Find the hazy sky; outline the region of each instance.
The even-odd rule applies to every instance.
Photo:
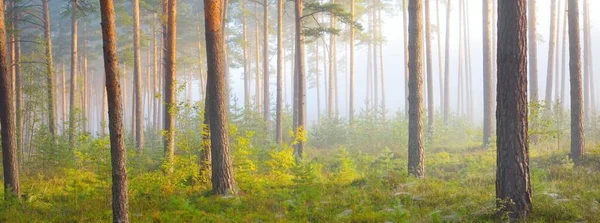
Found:
[[[384,62],[386,101],[389,115],[394,115],[399,109],[403,111],[405,98],[404,87],[404,60],[402,22],[402,12],[398,11],[395,15],[390,14],[384,17],[384,34],[387,42],[384,48]],[[479,121],[482,111],[482,48],[481,15],[482,1],[468,0],[471,54],[473,77],[474,120]],[[538,0],[537,4],[538,58],[539,98],[544,99],[550,20],[550,6],[551,0]],[[458,9],[455,4],[451,13],[451,42],[450,46],[451,72],[451,94],[453,111],[456,110],[458,59]],[[367,50],[366,46],[356,47],[356,104],[360,107],[364,106],[366,86],[366,72]],[[590,0],[591,22],[591,33],[594,61],[600,56],[600,42],[596,41],[600,35],[600,16],[593,13],[600,8],[600,2]],[[436,112],[439,111],[438,71],[437,52],[437,41],[435,35],[432,44],[434,79],[434,93]],[[307,91],[307,99],[308,121],[313,122],[317,117],[316,89],[312,88]],[[243,104],[243,83],[239,76],[238,71],[232,71],[233,93],[238,99],[238,103]],[[345,86],[342,81],[346,74],[339,71],[339,78],[340,114],[346,117],[347,111]],[[445,36],[445,11],[443,6],[440,12],[441,36]],[[272,60],[271,70],[273,74],[271,81],[272,99],[274,99],[275,80],[275,60]],[[345,50],[341,48],[348,44],[338,43],[338,56],[343,58]],[[324,100],[324,89],[321,85],[321,109],[325,109]],[[433,17],[435,16],[435,3],[431,8]],[[442,38],[442,54],[444,51],[444,42]],[[595,78],[597,84],[600,78]],[[436,22],[434,17],[432,23]]]

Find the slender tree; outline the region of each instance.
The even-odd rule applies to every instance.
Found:
[[[78,64],[78,0],[72,0],[72,31],[71,35],[72,39],[71,44],[71,82],[70,89],[69,112],[69,143],[72,150],[75,144],[76,120],[76,110],[77,106],[76,99],[77,84]]]
[[[101,0],[100,3],[101,10],[103,46],[106,86],[107,97],[108,103],[109,125],[111,148],[112,180],[112,196],[113,222],[125,223],[129,222],[128,207],[128,193],[126,159],[126,149],[124,143],[122,105],[119,78],[118,59],[116,45],[117,41],[115,23],[115,16],[113,0]]]
[[[450,5],[452,0],[447,0],[446,7],[447,7],[446,22],[446,30],[445,53],[445,67],[444,69],[445,73],[444,78],[444,82],[443,115],[444,123],[448,122],[450,110],[450,62],[449,58],[450,52],[450,15],[451,9]]]
[[[225,49],[222,24],[224,19],[221,15],[223,8],[222,0],[204,0],[206,50],[208,65],[207,91],[211,100],[206,100],[207,106],[208,117],[210,125],[210,133],[212,160],[212,175],[213,193],[220,195],[235,194],[235,183],[233,175],[232,163],[229,148],[229,132],[227,118],[227,110],[225,92],[225,68],[224,53]]]
[[[432,53],[432,49],[431,40],[432,36],[431,29],[430,0],[425,0],[425,33],[426,59],[427,81],[427,93],[428,101],[427,99],[428,106],[427,104],[428,122],[428,140],[432,140],[434,132],[434,117],[435,111],[434,105],[433,82]]]
[[[49,0],[42,0],[43,9],[44,17],[44,35],[46,47],[45,52],[47,78],[47,94],[48,100],[47,104],[48,114],[48,126],[50,134],[53,138],[57,135],[56,118],[56,110],[55,106],[56,100],[56,95],[54,89],[55,85],[54,80],[53,64],[52,49],[52,43],[51,32],[50,19]]]
[[[7,36],[5,24],[5,10],[4,1],[0,1],[0,115],[2,154],[3,161],[4,191],[5,199],[7,200],[13,197],[20,197],[19,174],[17,156],[15,112],[15,97],[14,93],[12,72],[9,71],[6,36]]]
[[[492,71],[492,45],[491,32],[492,30],[490,24],[492,19],[490,14],[491,2],[492,0],[483,0],[483,11],[482,9],[483,16],[482,31],[483,29],[483,64],[483,144],[484,148],[488,148],[490,144],[493,130],[492,121],[493,117],[492,106],[492,78],[493,80]]]
[[[164,130],[165,134],[164,139],[164,150],[166,158],[166,161],[169,165],[169,172],[172,172],[173,168],[175,140],[175,126],[176,104],[176,96],[175,92],[176,84],[176,34],[177,4],[177,0],[168,0],[167,21],[167,34],[166,45],[165,64],[164,91],[165,102],[164,103]]]
[[[569,0],[568,5],[569,48],[569,59],[571,107],[571,157],[576,164],[579,164],[580,160],[584,153],[584,129],[583,124],[582,81],[580,36],[579,23],[579,13],[578,0]]]
[[[297,118],[297,126],[295,126],[296,136],[300,139],[295,148],[294,154],[297,159],[302,159],[304,150],[304,140],[302,139],[305,131],[305,125],[306,117],[305,113],[306,109],[306,87],[305,83],[306,79],[305,77],[304,56],[304,39],[302,23],[303,11],[303,0],[295,0],[295,64],[296,88],[295,102],[297,105],[297,114],[295,115]]]
[[[349,57],[350,63],[350,75],[349,103],[349,122],[353,124],[354,118],[354,110],[355,104],[354,106],[355,101],[354,97],[355,89],[355,45],[354,47],[355,41],[355,28],[351,24],[350,29],[350,59]],[[350,0],[350,20],[354,22],[355,10],[355,0]]]
[[[268,60],[269,52],[269,40],[268,36],[269,22],[268,14],[269,0],[264,0],[264,5],[263,21],[264,25],[263,34],[263,90],[263,120],[265,123],[265,132],[269,135],[270,119],[270,103],[269,80],[269,58]]]
[[[527,23],[528,27],[527,29],[528,33],[529,49],[529,72],[530,94],[530,100],[535,102],[539,99],[538,91],[538,76],[537,39],[537,20],[536,0],[528,0],[527,15],[528,22]]]
[[[497,50],[498,76],[497,87],[498,91],[496,119],[497,123],[497,156],[496,191],[497,205],[500,213],[508,213],[509,217],[515,219],[524,219],[530,212],[532,207],[531,202],[531,192],[529,166],[528,128],[527,119],[528,110],[527,105],[527,37],[526,0],[507,0],[498,2],[498,41]]]
[[[276,114],[276,142],[281,145],[283,136],[283,93],[283,61],[284,57],[283,48],[283,24],[284,0],[278,0],[277,7],[278,7],[277,41],[277,91]],[[317,88],[319,87],[317,84]]]
[[[553,80],[554,74],[555,50],[557,34],[556,29],[557,25],[556,18],[556,0],[552,0],[551,5],[550,32],[550,36],[548,52],[547,72],[546,85],[545,101],[550,105],[552,102]]]
[[[409,74],[409,146],[408,173],[416,177],[421,178],[425,176],[424,165],[422,130],[422,85],[423,59],[422,55],[423,49],[423,0],[409,0],[408,10],[409,14]]]
[[[144,111],[142,99],[142,79],[141,74],[142,70],[141,63],[141,57],[140,34],[140,12],[139,8],[140,0],[133,0],[133,31],[134,53],[134,88],[135,117],[136,119],[134,128],[136,139],[135,138],[137,152],[140,153],[142,152],[144,143],[144,124],[143,117],[144,119],[143,111]]]

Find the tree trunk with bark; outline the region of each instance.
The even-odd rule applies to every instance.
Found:
[[[296,133],[296,137],[300,139],[295,148],[294,154],[297,160],[303,159],[304,147],[305,126],[306,118],[305,112],[306,110],[306,88],[304,52],[304,37],[302,28],[303,6],[303,0],[295,0],[295,52],[296,57],[295,62],[297,82],[296,85],[296,91],[295,102],[297,105],[297,125],[294,130]]]
[[[428,122],[428,139],[430,142],[433,138],[434,130],[434,115],[435,115],[433,87],[433,79],[432,56],[433,58],[432,52],[431,37],[432,39],[431,28],[431,19],[430,6],[431,4],[429,0],[425,0],[425,26],[426,56],[427,78],[427,93],[428,101],[427,99],[428,106],[427,104]]]
[[[5,24],[5,12],[4,1],[0,1],[0,115],[2,154],[3,161],[4,191],[5,200],[13,198],[19,198],[20,194],[19,175],[19,167],[17,157],[17,148],[15,115],[15,97],[14,93],[12,72],[9,69],[7,49],[6,37],[7,35]]]
[[[355,33],[355,27],[352,25],[350,25],[350,59],[349,57],[350,63],[350,75],[349,79],[350,84],[349,95],[349,122],[352,124],[354,121],[354,111],[355,95],[354,97],[355,89]],[[355,0],[350,0],[350,20],[354,22],[355,12]]]
[[[71,63],[71,77],[69,109],[69,143],[71,150],[75,145],[76,121],[76,110],[77,106],[76,99],[77,84],[78,64],[78,4],[78,0],[72,0],[72,28]]]
[[[284,0],[278,0],[277,7],[278,5],[278,14],[277,37],[277,90],[276,113],[276,142],[280,145],[282,144],[283,134],[283,93],[284,95],[283,88],[283,61],[284,57],[283,50],[283,24]],[[317,83],[317,88],[319,87]],[[318,75],[317,78],[318,81]]]
[[[569,36],[569,59],[571,107],[571,159],[578,165],[584,153],[584,136],[582,92],[582,78],[581,55],[579,21],[579,13],[578,0],[569,0],[568,18]]]
[[[103,46],[106,86],[108,105],[109,125],[111,148],[112,182],[112,200],[113,222],[129,222],[128,207],[128,184],[127,179],[126,156],[127,152],[124,142],[122,106],[119,77],[117,50],[116,43],[117,43],[115,23],[115,14],[112,0],[104,0],[100,2],[101,11]]]
[[[447,9],[446,20],[446,30],[445,53],[445,65],[444,72],[445,70],[444,81],[444,86],[443,113],[443,117],[444,123],[447,123],[449,118],[450,108],[450,61],[449,57],[450,53],[450,15],[451,9],[450,5],[452,0],[448,0],[446,4]]]
[[[175,92],[176,88],[176,36],[177,0],[168,0],[167,21],[167,36],[166,43],[165,64],[164,91],[165,102],[164,103],[164,129],[165,133],[164,140],[164,149],[166,160],[168,164],[168,172],[172,172],[174,167],[175,132],[175,127],[176,105],[177,105]]]
[[[528,4],[527,11],[528,25],[527,32],[528,30],[529,52],[529,72],[530,94],[530,100],[533,102],[537,102],[539,97],[538,92],[538,75],[537,42],[537,26],[536,0],[528,0],[527,3]]]
[[[140,21],[139,8],[140,0],[133,0],[133,31],[134,53],[134,88],[135,92],[133,95],[135,96],[134,100],[135,106],[135,117],[136,119],[134,129],[136,137],[135,142],[136,149],[138,153],[142,152],[144,144],[144,123],[143,121],[144,117],[143,113],[144,109],[142,103],[142,79],[141,74],[142,70],[141,63],[141,56],[140,33]]]
[[[484,0],[482,9],[483,17],[482,29],[483,31],[483,101],[483,147],[487,148],[490,146],[493,129],[492,122],[493,118],[492,103],[492,81],[493,77],[492,73],[493,71],[492,66],[492,41],[491,37],[492,33],[492,29],[490,24],[492,19],[490,14],[491,2],[492,0]]]
[[[269,22],[268,15],[269,9],[268,11],[269,2],[268,0],[264,0],[264,6],[263,21],[264,25],[263,34],[263,90],[263,120],[265,123],[265,132],[268,136],[270,132],[270,109],[269,74],[269,58],[268,60],[269,53],[268,48],[269,50],[269,40],[268,36]]]
[[[425,177],[423,149],[422,128],[422,107],[423,63],[423,59],[422,55],[423,49],[423,0],[409,0],[408,10],[409,14],[409,65],[409,141],[408,174],[420,178]]]
[[[497,123],[497,154],[496,193],[498,214],[508,213],[509,217],[513,219],[525,219],[532,209],[531,200],[531,192],[529,166],[528,128],[527,117],[528,112],[527,95],[527,31],[526,0],[498,1],[498,41],[497,46],[498,78],[497,87],[498,91],[496,119]]]
[[[551,5],[550,32],[550,36],[548,52],[547,73],[546,84],[546,88],[545,101],[549,109],[552,104],[552,94],[553,88],[554,68],[555,57],[556,35],[556,29],[557,25],[556,18],[556,0],[552,0]]]
[[[225,49],[222,26],[223,21],[221,16],[223,4],[220,0],[204,0],[204,5],[206,32],[205,31],[206,43],[206,52],[207,58],[212,58],[208,62],[207,94],[210,95],[210,100],[206,100],[207,106],[208,118],[210,125],[210,132],[212,160],[212,175],[213,193],[220,195],[236,194],[231,157],[229,147],[229,133],[227,115],[225,77],[225,65],[224,61],[225,53]]]
[[[42,0],[43,9],[44,17],[44,35],[46,47],[45,52],[47,79],[47,97],[48,102],[47,106],[48,112],[48,125],[51,136],[55,138],[57,133],[56,120],[56,95],[54,89],[55,88],[53,67],[52,44],[51,32],[50,19],[49,0]]]

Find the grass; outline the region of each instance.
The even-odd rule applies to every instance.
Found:
[[[130,200],[130,215],[132,222],[495,222],[495,150],[478,150],[470,144],[440,148],[426,149],[426,179],[417,179],[406,176],[406,152],[386,149],[375,150],[368,153],[360,153],[352,149],[312,149],[307,152],[309,161],[297,165],[291,164],[279,165],[286,157],[286,153],[273,151],[269,154],[259,149],[243,148],[234,152],[239,159],[235,161],[236,177],[241,194],[234,197],[219,197],[210,195],[210,187],[201,176],[194,176],[193,155],[188,161],[184,158],[190,154],[179,154],[177,170],[173,175],[164,175],[160,169],[159,148],[150,149],[148,153],[142,156],[131,155],[129,176]],[[23,201],[0,201],[0,222],[106,222],[111,220],[111,203],[110,174],[105,158],[83,161],[77,167],[48,168],[44,171],[24,171],[21,184],[25,197]],[[531,147],[531,182],[533,190],[533,212],[526,222],[600,222],[599,206],[600,196],[600,150],[589,150],[582,166],[574,167],[566,155],[567,150],[544,150]],[[244,160],[240,160],[239,150],[244,150]],[[255,168],[246,168],[250,163]]]

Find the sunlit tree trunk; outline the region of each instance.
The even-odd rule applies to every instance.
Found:
[[[425,177],[423,149],[422,128],[422,92],[423,78],[422,74],[423,70],[423,59],[422,55],[423,51],[423,0],[409,0],[408,10],[409,16],[409,64],[409,111],[409,146],[408,150],[409,154],[408,163],[408,173],[418,178]]]
[[[212,154],[212,177],[213,193],[220,195],[235,194],[235,185],[231,157],[229,149],[229,133],[227,117],[227,110],[225,92],[225,68],[224,53],[225,49],[222,26],[221,25],[223,21],[221,16],[222,8],[221,0],[204,0],[204,5],[206,32],[205,31],[206,43],[206,54],[209,59],[207,64],[208,68],[207,90],[210,100],[206,100],[208,111],[208,117],[210,125],[211,152]]]
[[[297,125],[294,131],[296,132],[296,136],[303,136],[305,131],[305,125],[306,117],[305,113],[306,109],[306,94],[304,56],[304,37],[302,27],[303,5],[303,0],[295,0],[295,36],[296,74],[297,78],[296,89],[295,102],[297,105]],[[302,159],[304,151],[304,140],[299,140],[299,141],[295,148],[294,154],[297,159]]]
[[[586,48],[585,56],[586,60],[585,64],[586,68],[589,78],[588,82],[590,91],[590,104],[589,115],[594,117],[596,108],[595,104],[596,100],[595,99],[596,95],[594,78],[592,50],[593,48],[591,40],[591,35],[590,28],[591,30],[590,19],[589,4],[589,0],[584,0],[583,4],[584,8],[584,33],[586,45],[585,50]]]
[[[431,29],[430,0],[425,0],[425,24],[426,54],[427,79],[427,93],[428,101],[427,99],[428,106],[427,104],[428,122],[428,140],[431,141],[433,137],[434,131],[434,116],[435,112],[434,104],[433,83],[432,54],[431,37],[432,39]]]
[[[566,84],[567,68],[566,59],[568,55],[567,54],[567,42],[569,37],[568,30],[568,4],[567,0],[565,0],[565,9],[563,13],[562,11],[563,17],[563,27],[562,31],[563,35],[562,44],[562,54],[561,52],[562,58],[561,65],[562,69],[561,74],[561,90],[560,97],[565,105],[566,108],[566,106],[567,98],[565,94],[566,94]]]
[[[176,105],[177,105],[175,92],[176,88],[176,34],[177,4],[177,0],[168,0],[167,35],[166,47],[167,51],[165,55],[165,66],[164,95],[165,99],[164,106],[164,129],[165,133],[164,140],[164,144],[166,160],[168,163],[169,172],[173,172],[175,141],[175,127]]]
[[[63,123],[62,122],[63,135],[67,129],[66,129],[65,125],[68,119],[67,118],[67,94],[66,75],[66,66],[64,62],[62,64],[62,80],[61,78],[62,86],[62,95],[61,99],[62,107],[62,117]]]
[[[492,33],[492,29],[490,25],[491,21],[490,8],[493,0],[484,0],[482,9],[483,17],[482,29],[483,31],[483,78],[483,147],[487,148],[490,146],[493,129],[492,122],[493,117],[492,102],[492,81],[493,77],[492,72],[493,72],[492,67],[492,39],[491,37]]]
[[[550,15],[551,13],[550,24],[550,36],[548,52],[547,72],[546,85],[545,101],[547,105],[551,105],[552,101],[553,82],[554,74],[555,49],[556,43],[556,28],[557,24],[556,19],[556,0],[551,0],[551,10]]]
[[[380,77],[381,83],[381,99],[382,119],[386,121],[386,109],[385,78],[384,68],[383,51],[383,31],[381,13],[381,9],[379,9],[378,12],[378,33],[380,37],[379,46],[380,69],[381,79]]]
[[[354,122],[354,118],[355,96],[354,97],[355,91],[355,45],[354,47],[355,41],[355,27],[352,25],[350,25],[350,38],[349,42],[350,46],[350,65],[349,70],[350,68],[349,87],[349,121],[351,124]],[[350,0],[350,20],[353,21],[355,20],[355,0]]]
[[[336,49],[335,47],[336,35],[330,33],[329,46],[328,57],[329,63],[329,72],[328,101],[329,101],[328,108],[328,118],[330,119],[334,117],[335,113],[336,105],[335,90],[336,86],[335,79],[335,64],[336,66],[335,59],[336,61],[335,54]],[[332,14],[330,18],[330,29],[336,29],[335,22],[336,24],[335,17],[331,11]],[[335,0],[331,0],[331,3],[335,4]]]
[[[52,49],[52,43],[51,32],[50,19],[49,0],[42,0],[43,9],[44,15],[44,37],[46,46],[45,49],[46,65],[47,79],[47,98],[48,102],[47,106],[48,112],[48,126],[50,134],[53,138],[57,135],[56,118],[56,110],[55,106],[56,100],[56,95],[54,90],[55,86],[54,79]]]
[[[578,0],[569,0],[568,18],[569,34],[569,59],[571,107],[571,159],[577,164],[579,164],[580,160],[584,153],[584,131],[583,122],[582,83],[581,60],[580,34],[579,13]]]
[[[141,74],[142,70],[141,59],[140,31],[140,11],[139,7],[140,1],[138,0],[133,0],[133,31],[134,53],[134,89],[135,116],[136,119],[134,129],[136,137],[135,142],[137,152],[140,153],[142,152],[144,143],[144,133],[143,131],[144,127],[144,123],[143,121],[144,117],[143,113],[144,109],[142,103],[142,79]]]
[[[268,31],[269,27],[268,8],[269,4],[268,0],[264,0],[263,4],[264,4],[263,22],[264,27],[263,32],[263,88],[263,120],[265,123],[265,132],[268,136],[270,132],[270,102],[269,81],[269,58],[268,60],[269,53],[268,48],[269,50],[269,44]]]
[[[446,7],[447,7],[446,22],[446,30],[445,57],[444,55],[445,61],[445,65],[444,72],[445,70],[444,80],[444,84],[443,115],[444,123],[447,123],[449,118],[450,106],[450,61],[449,57],[450,53],[450,15],[451,9],[450,5],[452,0],[447,0]]]
[[[108,111],[109,115],[109,125],[111,148],[112,180],[112,200],[113,222],[129,222],[128,207],[128,189],[126,159],[126,149],[124,143],[122,105],[120,89],[117,50],[116,43],[117,43],[115,23],[115,16],[113,2],[112,0],[104,0],[100,1],[102,25],[103,47],[107,97],[109,107]]]
[[[530,90],[529,88],[530,96],[530,100],[533,102],[537,102],[539,97],[538,92],[538,77],[537,40],[537,25],[536,0],[527,0],[527,17],[528,21],[527,23],[528,27],[527,29],[528,33],[529,57],[529,76]]]
[[[72,150],[75,144],[76,120],[76,105],[77,107],[76,98],[77,85],[78,63],[78,4],[78,0],[72,0],[72,28],[71,63],[71,77],[69,109],[69,143]]]
[[[259,31],[258,26],[259,28],[258,9],[258,5],[259,4],[255,3],[254,17],[255,23],[255,53],[254,51],[255,59],[255,67],[256,71],[255,76],[255,92],[256,90],[255,96],[255,100],[256,112],[260,112],[261,111],[261,107],[260,74],[260,66],[259,45]]]
[[[278,0],[277,5],[278,10],[277,23],[277,83],[276,116],[276,142],[280,145],[282,144],[283,134],[283,99],[284,95],[283,88],[283,71],[283,61],[284,57],[283,48],[283,24],[284,0]],[[318,72],[317,74],[317,83],[318,81]],[[318,55],[318,49],[317,52]],[[318,88],[318,82],[317,85]]]
[[[2,147],[4,192],[5,200],[13,198],[19,198],[20,194],[19,173],[17,155],[15,112],[15,99],[12,73],[9,68],[8,59],[6,38],[7,34],[5,24],[5,11],[4,1],[0,1],[0,110],[1,140]]]
[[[244,102],[245,108],[247,111],[250,107],[250,77],[249,75],[250,71],[248,61],[248,44],[247,31],[246,0],[242,0],[241,5],[242,3],[242,39],[243,61],[244,83]]]
[[[83,27],[84,31],[83,36],[83,52],[81,60],[82,67],[81,68],[82,73],[83,81],[81,92],[82,111],[83,131],[85,132],[89,132],[89,121],[88,123],[89,116],[88,111],[89,107],[88,103],[89,95],[88,75],[87,50],[87,22],[84,22]]]
[[[439,80],[439,88],[440,98],[439,96],[440,104],[440,108],[443,108],[443,101],[444,93],[443,91],[444,87],[444,83],[443,72],[444,74],[442,63],[442,50],[441,52],[442,47],[441,40],[442,37],[441,32],[440,13],[440,9],[439,2],[442,0],[436,0],[436,23],[437,27],[436,31],[437,37],[437,44],[438,62],[438,66],[439,72],[438,70]]]
[[[498,57],[497,110],[496,115],[497,125],[497,160],[496,183],[496,194],[498,214],[508,213],[509,217],[513,219],[525,219],[532,209],[531,200],[531,192],[529,166],[528,128],[527,85],[527,31],[526,0],[507,0],[498,2]]]

